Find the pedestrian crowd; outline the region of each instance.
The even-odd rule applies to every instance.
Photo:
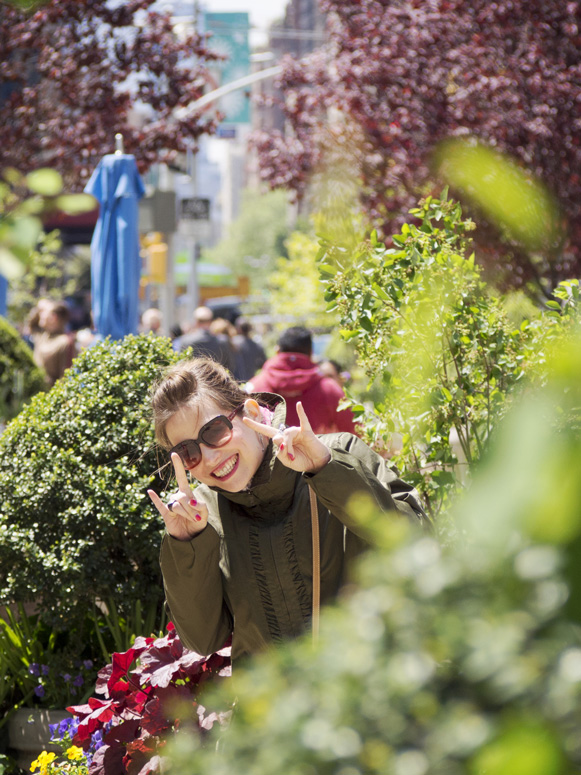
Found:
[[[309,330],[301,326],[290,327],[279,336],[274,356],[267,359],[264,347],[253,335],[253,325],[247,317],[238,317],[234,324],[223,318],[216,318],[208,306],[199,306],[194,312],[191,326],[186,330],[176,324],[169,333],[174,351],[183,352],[191,349],[193,357],[207,357],[224,366],[236,381],[244,385],[248,393],[270,392],[282,396],[286,402],[287,422],[294,425],[298,423],[297,402],[301,401],[316,433],[339,431],[356,431],[350,409],[337,409],[344,396],[343,387],[348,376],[334,360],[313,361],[313,337]],[[90,327],[72,331],[70,308],[64,301],[41,298],[31,311],[23,328],[22,336],[33,350],[34,361],[45,371],[47,384],[50,388],[64,373],[78,353],[98,341],[98,337]],[[150,307],[141,314],[140,332],[160,336],[163,331],[163,315],[157,307]]]
[[[212,310],[205,306],[200,306],[194,311],[192,328],[172,339],[175,351],[184,352],[190,348],[193,356],[210,358],[225,367],[235,380],[245,385],[246,393],[269,392],[285,398],[287,424],[298,425],[297,403],[301,401],[315,433],[343,431],[355,433],[355,425],[351,409],[338,409],[345,396],[343,388],[346,374],[335,361],[313,361],[313,332],[302,326],[288,327],[279,337],[273,357],[267,359],[264,348],[252,335],[252,324],[248,318],[238,317],[235,325],[222,318],[214,318]],[[142,315],[142,328],[145,329],[145,318],[151,309]]]

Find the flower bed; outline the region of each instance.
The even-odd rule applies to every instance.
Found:
[[[137,637],[129,651],[114,654],[112,663],[99,670],[95,692],[101,697],[91,697],[86,704],[66,708],[73,716],[52,727],[52,740],[61,746],[61,757],[44,752],[36,761],[42,775],[65,772],[81,775],[143,775],[159,772],[167,736],[185,726],[190,733],[195,728],[202,735],[217,722],[222,724],[229,716],[229,711],[209,710],[199,702],[200,689],[207,681],[229,676],[231,672],[230,646],[206,658],[185,648],[171,622],[163,638]]]

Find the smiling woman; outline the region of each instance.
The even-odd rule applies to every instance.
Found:
[[[179,489],[166,504],[152,489],[147,492],[167,525],[160,556],[167,602],[180,637],[188,648],[206,655],[219,650],[231,636],[233,660],[301,633],[311,622],[314,592],[320,586],[321,603],[333,601],[345,579],[349,560],[365,548],[365,533],[347,506],[351,495],[365,492],[382,511],[404,515],[417,524],[428,523],[413,488],[404,483],[381,457],[350,432],[316,436],[302,407],[298,403],[299,427],[285,427],[285,402],[279,395],[264,393],[247,396],[224,368],[209,359],[195,359],[174,365],[153,391],[153,409],[156,438],[170,456]],[[311,539],[311,520],[316,513],[320,543],[316,558]]]

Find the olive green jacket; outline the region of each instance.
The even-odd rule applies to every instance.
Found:
[[[210,516],[208,526],[191,540],[182,542],[166,534],[161,547],[161,565],[167,602],[173,622],[185,646],[203,655],[208,655],[220,649],[232,634],[232,659],[262,650],[268,645],[298,634],[308,626],[311,617],[312,595],[312,566],[311,517],[308,484],[316,492],[319,512],[321,571],[321,603],[333,600],[346,577],[348,560],[365,546],[356,522],[345,509],[349,499],[356,490],[368,493],[383,511],[398,511],[417,522],[427,522],[415,490],[403,482],[384,460],[353,434],[335,433],[320,436],[331,452],[331,461],[317,474],[301,474],[286,467],[276,458],[271,441],[263,460],[247,491],[232,493],[202,485],[196,490],[207,504]],[[277,427],[284,421],[285,407],[282,399],[275,409],[272,425]]]

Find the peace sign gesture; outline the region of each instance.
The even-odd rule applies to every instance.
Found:
[[[187,475],[181,459],[177,453],[172,453],[171,459],[175,472],[179,491],[173,495],[166,506],[156,492],[151,489],[147,491],[150,498],[164,520],[168,533],[175,538],[181,540],[189,540],[205,528],[208,521],[208,511],[205,502],[197,500],[191,488]]]
[[[301,402],[297,402],[297,412],[299,417],[300,427],[277,428],[258,422],[247,417],[243,417],[243,422],[249,427],[261,434],[271,438],[278,449],[276,454],[278,459],[286,466],[294,470],[307,473],[315,473],[322,469],[331,459],[331,454],[328,448],[314,433]]]

